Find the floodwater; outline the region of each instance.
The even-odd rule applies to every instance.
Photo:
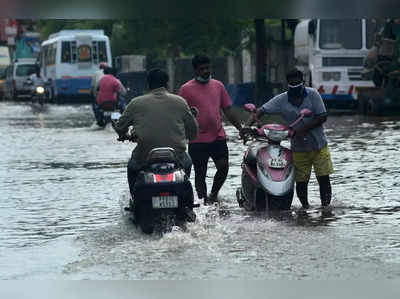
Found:
[[[331,116],[325,126],[336,173],[332,176],[333,194],[333,208],[329,211],[320,211],[318,187],[314,176],[309,184],[312,209],[302,213],[296,197],[290,212],[271,215],[245,212],[236,204],[235,191],[240,185],[240,166],[242,153],[246,149],[238,139],[234,127],[227,126],[230,152],[230,171],[228,179],[221,191],[222,206],[202,206],[197,210],[198,218],[185,232],[177,228],[163,236],[142,234],[131,222],[125,209],[129,196],[126,178],[126,165],[134,144],[118,142],[112,128],[100,129],[95,125],[90,105],[46,105],[43,110],[26,103],[0,102],[0,210],[0,279],[278,279],[383,279],[400,277],[400,174],[399,170],[400,118],[369,118],[353,115]],[[208,180],[209,186],[215,171],[210,163]]]

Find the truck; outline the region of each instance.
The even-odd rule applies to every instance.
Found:
[[[362,76],[364,62],[369,50],[373,45],[373,41],[370,37],[370,31],[373,30],[371,21],[363,19],[306,19],[299,22],[295,29],[294,38],[294,54],[297,68],[303,71],[306,85],[317,89],[328,109],[333,109],[357,111],[358,105],[358,88],[363,87],[373,87],[373,81]]]
[[[35,32],[26,31],[16,36],[15,44],[14,61],[18,61],[18,59],[38,59],[40,52],[40,32]]]
[[[387,20],[382,26],[377,26],[375,34],[371,34],[375,37],[375,44],[370,50],[365,62],[364,77],[373,79],[374,87],[359,88],[359,113],[365,115],[387,115],[400,114],[400,19]]]

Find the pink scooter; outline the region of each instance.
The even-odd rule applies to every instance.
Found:
[[[251,211],[252,210],[260,211],[267,210],[289,210],[292,203],[294,192],[294,171],[291,150],[281,145],[281,141],[286,139],[292,137],[294,132],[292,128],[304,118],[312,115],[311,111],[307,109],[303,109],[300,113],[298,119],[288,127],[278,124],[271,124],[261,125],[260,121],[256,118],[256,107],[252,104],[245,104],[244,109],[252,113],[256,121],[259,128],[251,128],[248,134],[256,140],[249,145],[244,155],[242,165],[241,187],[237,189],[236,195],[239,206]]]

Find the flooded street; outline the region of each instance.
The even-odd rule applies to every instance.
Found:
[[[220,208],[202,205],[197,211],[198,218],[185,232],[178,229],[161,237],[144,235],[131,222],[127,213],[123,209],[128,203],[129,194],[126,176],[126,165],[134,144],[118,142],[112,128],[100,129],[95,125],[90,105],[47,106],[43,111],[25,103],[0,102],[0,210],[0,279],[341,279],[377,279],[400,278],[400,173],[399,168],[400,118],[367,118],[355,115],[330,116],[325,126],[335,170],[332,177],[333,197],[332,212],[320,211],[319,193],[315,176],[310,183],[310,201],[312,209],[301,213],[298,198],[294,199],[291,211],[277,215],[256,214],[243,211],[236,202],[235,191],[240,185],[240,164],[245,147],[238,138],[234,127],[226,127],[229,136],[230,160],[230,174],[220,194],[223,202]],[[211,168],[208,175],[209,187],[215,170]]]

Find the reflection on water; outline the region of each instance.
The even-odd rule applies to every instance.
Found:
[[[0,159],[0,206],[2,213],[0,220],[0,269],[0,278],[135,279],[163,279],[204,278],[241,279],[245,278],[266,279],[286,278],[305,279],[393,278],[400,276],[400,216],[398,146],[400,142],[400,118],[366,118],[353,115],[331,116],[325,125],[335,170],[332,180],[334,197],[332,208],[320,209],[318,185],[313,176],[309,188],[311,210],[302,210],[296,197],[291,211],[279,213],[251,213],[239,208],[236,202],[235,191],[240,185],[240,165],[245,148],[233,127],[227,127],[230,153],[230,173],[221,193],[222,205],[197,208],[198,220],[184,231],[177,228],[162,237],[144,235],[129,221],[129,214],[122,209],[128,204],[129,193],[126,178],[126,166],[133,144],[118,142],[111,128],[101,129],[95,125],[90,105],[45,105],[42,110],[30,105],[0,102],[0,151],[4,159]],[[214,172],[211,161],[207,184],[211,185]]]

